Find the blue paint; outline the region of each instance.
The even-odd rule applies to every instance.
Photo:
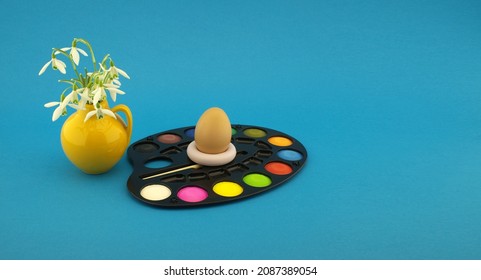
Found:
[[[277,154],[279,157],[285,160],[292,161],[296,161],[301,160],[303,156],[299,152],[292,150],[282,150],[277,153]]]
[[[185,135],[191,138],[194,138],[195,132],[195,128],[190,128],[192,129],[189,129],[185,131]]]
[[[155,159],[146,163],[145,164],[146,167],[155,169],[162,168],[166,167],[172,164],[173,163],[169,160],[165,159]]]

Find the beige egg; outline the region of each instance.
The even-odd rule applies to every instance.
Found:
[[[205,111],[199,119],[196,125],[195,132],[195,140],[196,148],[203,153],[214,154],[223,153],[228,149],[232,133],[231,125],[227,115],[221,108],[214,107]]]

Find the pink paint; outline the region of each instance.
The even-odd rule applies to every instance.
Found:
[[[197,186],[192,185],[190,186],[186,186],[179,190],[177,194],[178,198],[184,201],[189,202],[199,202],[204,200],[208,197],[208,193],[204,189]]]
[[[157,137],[158,141],[162,143],[169,144],[177,143],[177,142],[181,141],[182,138],[179,136],[175,134],[163,134]]]

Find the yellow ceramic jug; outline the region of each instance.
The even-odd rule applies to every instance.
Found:
[[[121,159],[129,144],[132,131],[132,115],[130,109],[125,105],[117,105],[110,110],[114,112],[123,112],[128,120],[126,125],[117,114],[117,120],[107,115],[100,119],[95,116],[84,122],[87,113],[93,110],[93,105],[86,104],[86,110],[80,110],[71,115],[65,122],[61,131],[61,143],[64,151],[69,160],[76,166],[84,172],[90,174],[100,174],[108,171]],[[108,102],[105,100],[101,102],[102,108],[109,109]]]

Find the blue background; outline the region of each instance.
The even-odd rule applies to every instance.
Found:
[[[135,1],[1,1],[0,12],[0,95],[1,99],[0,192],[0,259],[481,259],[481,1]],[[309,158],[303,170],[288,183],[261,196],[220,206],[175,211],[148,207],[131,197],[125,186],[131,168],[125,156],[110,173],[97,176],[83,174],[66,159],[60,145],[59,133],[65,118],[51,123],[52,110],[42,105],[57,98],[63,88],[57,81],[63,75],[50,69],[40,78],[37,73],[49,58],[51,47],[67,47],[75,36],[91,41],[98,58],[109,52],[119,67],[127,71],[132,80],[123,80],[122,88],[127,94],[118,98],[117,103],[128,104],[134,115],[133,141],[161,131],[194,124],[205,109],[212,106],[222,106],[233,123],[254,124],[279,130],[298,138],[309,150]]]

